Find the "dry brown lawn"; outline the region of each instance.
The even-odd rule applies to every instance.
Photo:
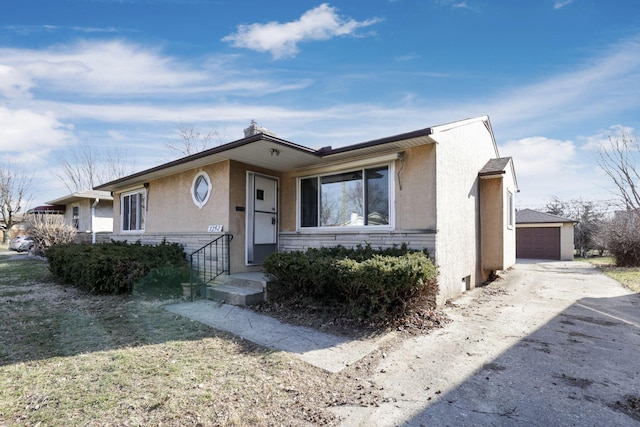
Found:
[[[593,257],[582,259],[583,260],[589,262],[598,267],[603,273],[619,282],[634,292],[640,292],[640,267],[616,267],[615,260],[613,257]]]
[[[342,405],[376,405],[381,400],[379,387],[367,380],[367,369],[379,355],[375,353],[359,363],[338,374],[332,374],[313,367],[285,353],[271,351],[241,339],[167,312],[161,306],[167,302],[139,296],[95,296],[55,283],[48,273],[46,262],[33,259],[11,260],[7,252],[0,247],[0,426],[48,426],[163,425],[167,426],[300,425],[336,425],[339,421],[329,408]]]

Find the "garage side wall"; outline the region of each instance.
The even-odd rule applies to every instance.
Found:
[[[564,223],[562,226],[560,231],[561,235],[560,237],[561,241],[561,260],[568,261],[574,261],[574,223]]]

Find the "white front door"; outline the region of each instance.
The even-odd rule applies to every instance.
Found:
[[[277,250],[278,222],[278,182],[275,178],[248,172],[247,177],[247,243],[246,264],[251,265],[261,264],[266,257]]]

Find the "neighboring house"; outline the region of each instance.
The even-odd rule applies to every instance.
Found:
[[[20,235],[26,234],[26,228],[24,222],[24,216],[20,214],[13,217],[13,224],[10,230],[7,230],[6,224],[0,216],[0,243],[4,242],[5,236],[6,235],[7,243],[13,238]]]
[[[516,211],[516,254],[517,258],[531,259],[574,260],[574,228],[576,221],[559,216],[529,209],[525,209]]]
[[[157,243],[163,240],[179,242],[190,252],[221,236],[232,234],[229,253],[215,258],[229,259],[231,273],[259,271],[261,263],[270,253],[324,246],[370,244],[373,248],[405,244],[417,249],[427,249],[439,268],[440,304],[487,280],[492,272],[510,267],[515,261],[515,220],[514,195],[518,191],[512,159],[499,157],[489,118],[485,116],[451,123],[339,148],[324,147],[317,150],[292,143],[265,132],[253,122],[242,139],[97,186],[96,190],[109,191],[114,195],[114,239]]]
[[[47,202],[49,205],[61,206],[66,224],[75,227],[78,231],[77,240],[84,242],[95,242],[99,240],[104,240],[110,237],[110,234],[113,230],[113,198],[109,192],[93,190],[87,190],[73,193],[57,199]]]

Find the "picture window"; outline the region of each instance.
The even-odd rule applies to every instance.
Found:
[[[370,168],[351,170],[347,172],[305,178],[300,180],[300,203],[299,210],[301,227],[341,227],[364,226],[387,226],[391,223],[389,219],[390,211],[389,165]]]

